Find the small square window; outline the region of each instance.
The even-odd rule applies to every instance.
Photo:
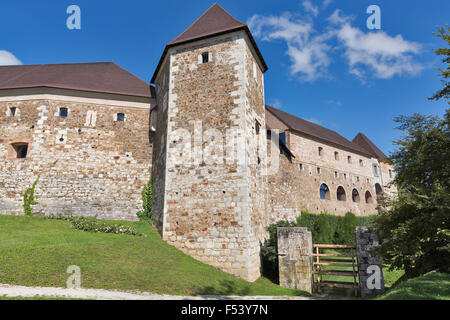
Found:
[[[118,113],[117,116],[117,121],[120,122],[124,122],[125,120],[125,114],[123,113]]]
[[[64,118],[68,116],[68,109],[66,108],[60,108],[59,111],[59,116]]]
[[[210,53],[206,52],[202,54],[202,63],[208,63],[209,61],[209,54]]]
[[[12,146],[16,154],[16,158],[19,159],[23,159],[27,157],[28,148],[28,144],[26,143],[13,143]]]
[[[11,117],[15,117],[16,113],[16,107],[11,107],[10,109],[10,113]]]

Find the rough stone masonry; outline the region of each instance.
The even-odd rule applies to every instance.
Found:
[[[247,25],[235,19],[218,4],[214,4],[186,30],[167,44],[151,80],[152,86],[113,63],[91,63],[15,66],[0,66],[0,214],[23,214],[22,199],[24,191],[41,175],[36,191],[36,198],[45,214],[70,214],[108,219],[137,220],[136,212],[142,208],[141,190],[153,174],[153,215],[156,226],[163,239],[197,259],[250,281],[256,280],[260,275],[260,249],[268,235],[265,229],[269,224],[282,220],[295,220],[303,210],[316,213],[325,212],[342,215],[350,211],[360,216],[376,213],[377,196],[383,192],[395,192],[393,169],[385,155],[362,133],[350,141],[333,131],[265,104],[264,74],[268,67]],[[270,130],[278,131],[279,135],[271,135]]]

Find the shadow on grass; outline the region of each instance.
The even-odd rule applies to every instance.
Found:
[[[194,293],[194,295],[204,296],[205,295],[210,295],[231,296],[229,295],[238,296],[248,296],[250,292],[250,288],[247,284],[242,287],[238,288],[237,287],[236,283],[230,280],[222,280],[219,285],[213,286],[208,286],[201,288],[197,289]]]

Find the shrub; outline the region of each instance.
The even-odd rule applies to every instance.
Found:
[[[334,228],[333,228],[329,218],[324,214],[323,213],[318,216],[318,217],[317,221],[314,226],[314,229],[312,230],[313,240],[314,243],[325,244],[329,244],[333,242]]]
[[[135,235],[142,236],[143,234],[138,233],[133,227],[120,224],[112,223],[91,218],[79,217],[72,217],[70,220],[72,226],[76,229],[91,232],[109,233]]]
[[[64,220],[70,222],[72,227],[79,230],[90,232],[110,233],[119,234],[123,234],[141,236],[145,236],[145,235],[136,231],[136,229],[130,226],[126,226],[122,224],[104,221],[98,220],[94,218],[78,217],[63,215],[59,214],[57,215],[50,215],[43,217],[46,219]]]
[[[353,213],[349,212],[343,217],[339,217],[337,221],[334,237],[334,241],[336,244],[355,245],[355,229],[358,225],[358,219]]]
[[[137,212],[137,216],[141,221],[150,220],[152,219],[152,177],[151,174],[147,185],[144,186],[142,191],[143,209],[143,210]]]

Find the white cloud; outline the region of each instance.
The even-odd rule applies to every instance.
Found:
[[[342,52],[345,59],[349,66],[349,73],[355,76],[364,82],[369,76],[381,79],[389,79],[398,75],[414,75],[420,72],[423,68],[419,63],[414,61],[414,56],[420,52],[421,46],[417,43],[405,40],[402,35],[392,36],[383,31],[363,31],[359,28],[353,27],[351,23],[354,17],[342,15],[341,10],[337,9],[325,20],[327,23],[321,33],[314,29],[313,20],[309,18],[298,18],[287,12],[279,16],[268,16],[254,15],[248,20],[248,24],[254,35],[264,41],[273,41],[280,40],[286,43],[287,47],[286,53],[290,60],[289,69],[292,75],[298,76],[300,80],[310,82],[318,79],[331,77],[328,70],[332,62],[331,53]],[[316,17],[319,9],[308,0],[301,4]],[[330,1],[325,0],[323,5],[329,5]]]
[[[333,1],[334,0],[324,0],[323,3],[323,8],[325,8],[329,6]]]
[[[376,78],[389,79],[397,75],[407,74],[414,75],[421,71],[424,68],[419,64],[413,61],[412,54],[417,54],[420,50],[420,45],[416,43],[404,40],[401,34],[393,37],[382,31],[366,33],[357,28],[353,27],[348,23],[345,23],[337,33],[337,37],[343,45],[344,54],[348,61],[351,73],[362,79],[366,77],[369,72]]]
[[[325,103],[330,105],[339,106],[340,106],[344,103],[340,102],[342,101],[336,100],[330,99],[332,100],[326,100]]]
[[[322,123],[319,119],[315,118],[307,118],[304,120],[320,125]]]
[[[299,74],[301,79],[305,81],[312,81],[318,78],[327,76],[326,70],[331,61],[326,52],[330,48],[325,42],[327,35],[318,35],[314,36],[315,31],[310,23],[293,17],[289,14],[284,14],[281,16],[266,16],[254,15],[249,19],[248,24],[255,37],[261,38],[264,41],[282,40],[286,43],[288,48],[286,53],[290,58],[291,62],[290,69],[292,75]]]
[[[313,5],[311,1],[307,0],[302,2],[302,5],[305,10],[306,11],[311,13],[315,16],[317,16],[319,12],[319,11],[318,7]]]
[[[283,105],[280,100],[275,98],[276,99],[272,99],[270,105],[275,108],[280,109],[284,108],[283,107]]]
[[[20,60],[16,58],[13,54],[9,52],[4,50],[0,50],[0,65],[20,65],[22,64]]]

